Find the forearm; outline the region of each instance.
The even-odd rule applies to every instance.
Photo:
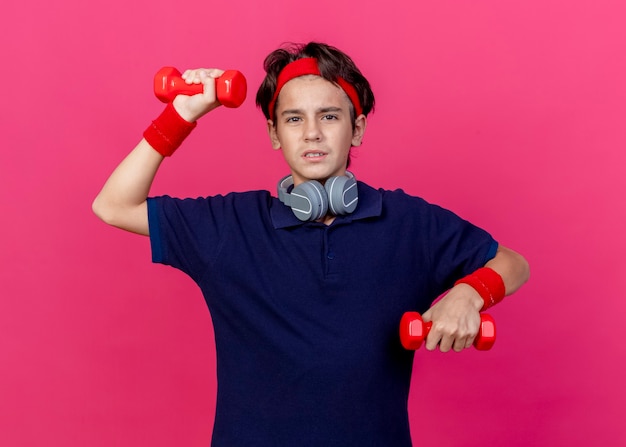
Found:
[[[433,321],[433,328],[427,338],[426,349],[433,350],[438,344],[443,352],[453,349],[457,351],[470,347],[478,330],[480,322],[479,313],[488,301],[472,285],[460,280],[449,292],[423,315],[424,321]],[[529,266],[523,256],[503,246],[499,246],[495,257],[484,265],[501,276],[504,284],[504,294],[510,295],[520,288],[529,278]],[[495,288],[501,290],[501,286]]]
[[[149,235],[146,200],[156,174],[164,158],[150,146],[144,138],[118,166],[110,176],[94,201],[92,206],[94,213],[106,223],[129,231],[145,235]]]
[[[485,267],[491,268],[501,276],[505,286],[505,293],[507,296],[518,290],[529,278],[530,272],[528,263],[524,257],[512,250],[500,245],[494,258],[486,263]]]

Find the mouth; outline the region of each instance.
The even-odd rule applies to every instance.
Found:
[[[326,153],[320,151],[311,150],[307,151],[303,154],[303,158],[310,159],[320,159],[326,156]]]

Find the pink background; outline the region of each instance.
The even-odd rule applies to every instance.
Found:
[[[370,80],[377,96],[377,110],[370,118],[364,146],[355,151],[353,169],[357,177],[379,187],[400,188],[447,207],[492,232],[500,242],[525,254],[531,265],[531,282],[492,312],[498,323],[499,339],[491,353],[417,353],[410,407],[414,444],[446,446],[626,446],[624,372],[626,299],[624,173],[626,138],[626,9],[619,0],[435,1],[359,2],[267,2],[77,1],[7,1],[0,16],[2,85],[0,186],[0,446],[207,446],[210,440],[216,391],[214,350],[210,317],[198,289],[188,278],[173,269],[151,264],[148,240],[107,227],[91,213],[91,202],[112,169],[137,143],[145,126],[163,109],[152,93],[152,76],[160,66],[237,68],[246,74],[251,89],[247,102],[238,110],[220,109],[203,120],[178,154],[164,164],[152,192],[191,196],[260,188],[272,190],[286,168],[279,153],[271,150],[262,117],[253,102],[265,55],[284,41],[324,40],[349,52]]]

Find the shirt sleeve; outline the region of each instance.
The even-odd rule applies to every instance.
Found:
[[[430,242],[428,249],[433,278],[438,286],[445,290],[449,289],[458,279],[471,273],[484,265],[495,256],[498,244],[489,233],[450,211],[435,205],[430,205],[428,215],[428,238]]]
[[[186,199],[178,199],[167,196],[148,198],[148,215],[152,258],[153,262],[171,266],[184,272],[197,281],[204,273],[213,260],[219,249],[220,235],[225,221],[221,217],[224,211],[224,201],[222,196],[208,198]]]

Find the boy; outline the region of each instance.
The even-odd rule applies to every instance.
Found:
[[[447,211],[399,191],[377,190],[359,181],[348,171],[350,148],[361,144],[374,98],[368,82],[347,55],[329,45],[310,43],[276,50],[264,60],[267,74],[257,94],[257,104],[264,113],[272,146],[282,151],[291,174],[279,182],[278,199],[265,190],[196,199],[148,198],[149,188],[164,157],[172,154],[200,117],[218,106],[214,81],[223,71],[215,69],[189,70],[182,75],[188,83],[203,83],[204,94],[177,97],[147,129],[141,142],[114,171],[93,204],[94,212],[109,224],[150,237],[153,260],[185,271],[201,288],[213,319],[217,354],[218,396],[212,446],[411,446],[407,408],[413,353],[401,348],[397,327],[404,311],[422,311],[424,320],[434,322],[425,348],[458,351],[470,347],[479,327],[479,312],[517,290],[528,279],[528,265],[522,256],[496,243],[489,234]],[[447,289],[448,293],[431,308],[432,302]]]

